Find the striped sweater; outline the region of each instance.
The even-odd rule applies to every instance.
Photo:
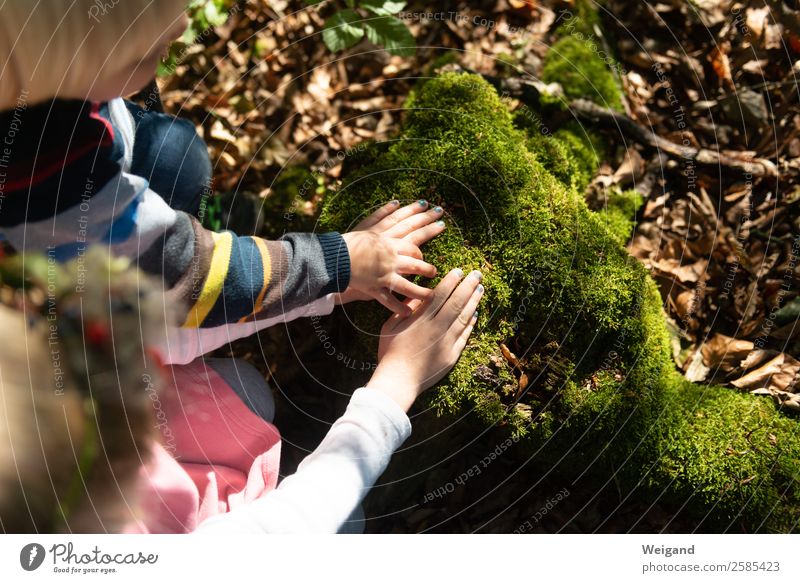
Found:
[[[41,251],[60,261],[82,257],[89,245],[108,244],[115,254],[131,258],[142,270],[163,280],[169,299],[183,307],[182,330],[171,337],[182,356],[165,360],[179,362],[279,321],[298,316],[329,312],[333,305],[332,294],[346,290],[350,274],[349,256],[343,238],[337,233],[311,234],[288,234],[276,241],[206,230],[195,217],[169,207],[162,196],[150,189],[146,179],[130,173],[135,133],[134,121],[121,98],[107,104],[113,125],[99,115],[98,103],[57,100],[30,107],[21,102],[15,109],[0,112],[0,236],[17,252]],[[124,152],[118,160],[113,155],[115,126],[121,134]],[[186,352],[187,341],[197,346]]]

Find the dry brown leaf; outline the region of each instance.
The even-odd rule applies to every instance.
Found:
[[[518,383],[518,387],[515,396],[515,400],[519,400],[522,396],[529,383],[529,380],[527,374],[523,372],[520,377]]]
[[[744,64],[741,68],[744,71],[751,74],[763,76],[765,67],[768,65],[769,61],[766,59],[759,59],[757,60],[751,60]]]
[[[708,341],[703,344],[701,351],[706,365],[712,368],[718,367],[724,372],[729,372],[735,369],[744,358],[753,350],[754,346],[753,342],[734,338],[720,334],[717,334]]]
[[[782,391],[793,392],[796,377],[800,369],[800,361],[784,353],[780,353],[761,367],[730,383],[738,388],[751,390],[759,388],[774,389]]]
[[[678,259],[663,259],[653,262],[653,266],[660,271],[672,275],[679,281],[683,283],[694,283],[698,282],[707,269],[708,261],[703,259],[688,265],[681,265]]]
[[[508,363],[512,365],[512,367],[516,367],[519,363],[518,359],[514,353],[510,351],[508,347],[504,344],[500,342],[500,348],[503,356]]]
[[[675,311],[683,322],[690,317],[694,312],[694,300],[695,294],[693,290],[684,290],[678,294],[674,301]]]
[[[701,351],[696,351],[691,359],[688,367],[684,375],[686,379],[692,382],[702,382],[706,380],[711,369],[703,363],[703,359]]]
[[[767,50],[778,49],[783,49],[783,26],[780,24],[767,24],[764,29],[763,42],[763,48]]]
[[[800,411],[800,393],[793,393],[772,389],[761,388],[749,392],[750,394],[757,395],[768,395],[772,397],[778,406],[786,407],[795,411]]]
[[[224,125],[220,120],[216,120],[213,124],[209,132],[209,136],[212,138],[228,142],[235,145],[237,139]]]
[[[730,43],[724,42],[716,46],[711,50],[710,59],[712,66],[717,76],[723,84],[733,91],[734,84],[732,75],[730,61],[726,52],[730,50]]]
[[[773,350],[753,349],[739,364],[739,368],[745,371],[762,365],[770,359],[775,357],[779,353]]]
[[[760,38],[764,31],[766,20],[770,11],[769,7],[765,6],[760,8],[748,8],[746,12],[746,17],[745,21],[748,30],[752,32],[756,38]]]

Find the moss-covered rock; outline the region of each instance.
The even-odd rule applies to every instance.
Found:
[[[674,370],[659,292],[644,268],[627,254],[621,243],[629,236],[632,214],[640,202],[634,194],[618,194],[603,212],[590,212],[579,191],[597,163],[586,137],[566,129],[544,138],[520,129],[494,90],[478,76],[450,73],[426,82],[414,92],[399,139],[382,148],[348,176],[340,190],[326,199],[321,219],[324,227],[345,229],[388,199],[414,200],[422,197],[445,206],[448,229],[426,247],[426,257],[444,273],[455,267],[482,269],[485,275],[486,295],[474,336],[452,373],[429,394],[430,404],[441,414],[472,412],[486,424],[501,424],[571,475],[593,467],[601,480],[609,467],[632,488],[638,486],[688,504],[721,524],[740,519],[750,528],[789,529],[800,516],[798,423],[776,411],[771,403],[721,388],[689,386]],[[385,315],[382,309],[365,305],[354,310],[359,329],[376,334]],[[352,342],[374,344],[374,336],[355,334]]]

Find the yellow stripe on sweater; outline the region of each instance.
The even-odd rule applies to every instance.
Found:
[[[262,260],[263,276],[263,282],[261,290],[254,305],[254,309],[252,313],[240,319],[239,322],[245,322],[262,309],[263,300],[266,294],[271,275],[271,263],[268,250],[265,241],[258,237],[251,237],[259,251]]]
[[[208,273],[199,297],[191,309],[183,328],[199,328],[216,303],[222,291],[229,268],[233,242],[232,232],[226,232],[212,234],[215,244]]]

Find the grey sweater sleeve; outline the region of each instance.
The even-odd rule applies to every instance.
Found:
[[[283,281],[284,289],[283,298],[292,298],[287,305],[289,309],[309,303],[324,295],[341,291],[348,287],[350,276],[350,265],[349,254],[343,238],[338,232],[320,234],[300,233],[287,234],[279,240],[288,244],[287,255],[288,261],[286,277]]]
[[[205,229],[194,217],[178,212],[175,219],[140,257],[139,265],[144,271],[162,277],[174,300],[188,306],[188,314],[182,325],[192,328],[212,328],[230,324],[276,317],[313,302],[329,294],[345,291],[350,281],[350,258],[344,238],[338,233],[291,233],[276,241],[247,236],[238,236],[231,232],[214,233]]]

